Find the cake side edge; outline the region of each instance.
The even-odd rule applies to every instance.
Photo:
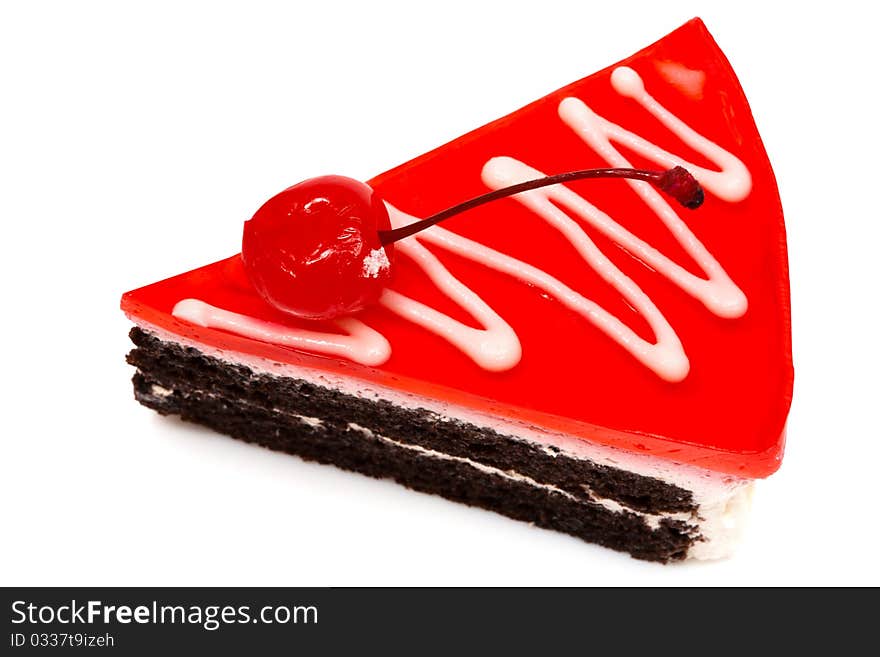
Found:
[[[500,434],[510,442],[511,451],[517,451],[520,442],[541,450],[541,454],[531,458],[547,461],[573,459],[590,462],[603,469],[602,474],[615,470],[647,479],[656,479],[687,492],[691,497],[689,504],[672,512],[651,513],[645,506],[598,495],[585,485],[585,494],[573,496],[602,506],[611,512],[643,515],[647,523],[657,526],[664,521],[683,523],[692,527],[695,538],[687,550],[687,558],[711,559],[727,556],[739,538],[751,493],[751,481],[699,469],[689,465],[677,466],[666,463],[658,465],[639,455],[622,455],[612,448],[584,445],[582,439],[549,434],[536,427],[525,427],[496,418],[463,418],[453,414],[459,409],[431,407],[431,400],[408,398],[395,400],[391,403],[413,411],[429,412],[439,426],[457,422],[475,423],[482,430]],[[180,339],[137,321],[138,329],[160,341],[196,351],[205,357],[212,358],[235,368],[246,367],[258,376],[295,379],[327,389],[340,388],[345,382],[327,382],[325,374],[306,371],[290,372],[287,365],[280,374],[276,363],[254,362],[253,358],[231,353],[210,353],[212,348]],[[363,388],[362,381],[358,380],[361,389],[342,391],[359,399],[389,401],[383,395],[388,391]],[[386,437],[375,427],[363,427],[351,422],[359,430],[376,433],[374,440],[384,440],[388,444],[400,442],[399,437]],[[398,445],[398,449],[431,452],[433,457],[438,457],[436,444],[427,446],[418,444]],[[498,468],[482,463],[472,464],[495,477],[502,476],[509,462]],[[538,485],[557,489],[554,494],[571,494],[573,489],[562,490],[553,483],[533,481]],[[469,460],[460,454],[444,454],[446,458],[457,459],[457,467]],[[529,475],[518,475],[520,488]]]

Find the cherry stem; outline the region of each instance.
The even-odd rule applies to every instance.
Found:
[[[704,197],[703,191],[696,179],[683,167],[675,167],[665,171],[654,171],[626,168],[613,168],[591,169],[568,172],[520,183],[475,197],[414,223],[395,229],[379,231],[380,242],[383,246],[408,237],[453,216],[493,201],[520,193],[551,185],[595,178],[626,178],[647,182],[676,199],[680,203],[690,209],[696,209],[702,204]]]

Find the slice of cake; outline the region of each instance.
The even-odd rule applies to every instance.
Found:
[[[387,223],[375,248],[357,242],[359,280],[376,283],[373,298],[354,293],[341,273],[339,285],[318,285],[279,264],[298,300],[341,305],[357,311],[309,315],[278,300],[253,270],[255,258],[233,257],[124,294],[121,308],[136,325],[132,330],[135,397],[144,405],[247,441],[481,507],[654,561],[723,557],[738,536],[754,480],[779,468],[792,386],[788,278],[783,217],[773,174],[737,77],[701,22],[697,18],[634,56],[367,182]],[[700,182],[706,198],[698,211],[684,209],[646,180],[580,180],[544,186],[488,202],[389,245],[387,235],[477,196],[566,171],[634,167],[685,168]],[[316,249],[305,261],[318,272],[329,252]],[[348,245],[350,230],[332,239]]]

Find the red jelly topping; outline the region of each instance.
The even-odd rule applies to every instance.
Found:
[[[121,306],[132,318],[211,347],[340,374],[580,436],[586,440],[742,476],[763,477],[778,469],[792,388],[788,279],[784,225],[774,177],[743,93],[726,59],[698,19],[621,63],[635,68],[656,100],[704,136],[740,158],[752,174],[752,192],[742,201],[726,202],[708,193],[700,210],[682,216],[748,299],[748,310],[741,318],[722,318],[594,230],[586,229],[599,248],[651,298],[677,332],[692,365],[686,379],[675,384],[661,379],[589,322],[533,287],[431,244],[430,249],[454,275],[488,302],[517,332],[524,352],[518,365],[503,372],[487,372],[444,339],[409,322],[380,305],[364,309],[357,317],[387,337],[393,349],[390,359],[377,368],[303,352],[178,320],[170,314],[177,301],[193,297],[224,309],[292,327],[316,328],[269,305],[250,285],[238,256],[125,294]],[[705,167],[712,165],[664,128],[637,103],[612,91],[609,68],[560,90],[512,114],[369,181],[376,193],[406,213],[425,218],[486,191],[479,173],[490,158],[506,154],[549,174],[608,165],[559,119],[560,100],[575,95],[599,114],[673,153]],[[446,221],[444,227],[545,270],[604,307],[645,338],[653,337],[644,320],[573,251],[571,243],[515,199],[502,199]],[[630,189],[587,181],[571,183],[570,188],[611,214],[628,229],[691,271],[700,271],[658,219]],[[407,258],[398,258],[392,288],[473,326],[473,319],[428,281],[423,271]],[[706,74],[702,92],[686,94],[662,77],[669,61]],[[621,148],[637,167],[652,164]]]

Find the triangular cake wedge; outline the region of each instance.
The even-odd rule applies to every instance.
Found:
[[[635,55],[367,182],[387,203],[394,225],[405,225],[481,193],[533,177],[592,167],[684,165],[706,190],[705,204],[695,213],[673,205],[643,182],[584,181],[548,187],[490,203],[397,243],[395,281],[375,306],[344,320],[321,323],[298,321],[270,306],[252,289],[237,256],[124,294],[121,308],[131,318],[136,399],[163,414],[175,414],[249,442],[378,477],[391,477],[407,486],[572,534],[645,559],[661,561],[724,556],[737,537],[753,481],[779,468],[793,380],[785,232],[775,179],[743,93],[727,60],[698,18]]]

